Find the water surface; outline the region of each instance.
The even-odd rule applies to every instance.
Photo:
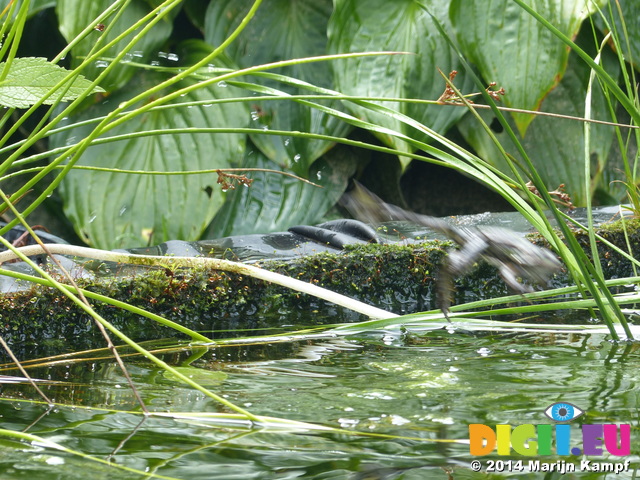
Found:
[[[38,398],[29,385],[3,384],[0,405],[0,428],[27,432],[117,464],[172,478],[189,479],[293,479],[297,478],[408,479],[509,478],[506,474],[490,477],[470,471],[471,460],[527,459],[523,457],[471,457],[467,442],[469,424],[554,424],[543,412],[549,405],[561,401],[572,403],[587,412],[571,425],[577,435],[582,423],[632,424],[632,456],[623,458],[593,457],[594,462],[632,460],[632,470],[615,476],[583,472],[574,474],[518,473],[518,478],[633,478],[640,451],[637,437],[640,364],[636,345],[613,344],[602,334],[494,334],[440,330],[424,333],[378,332],[328,340],[190,350],[187,346],[161,355],[170,364],[197,368],[197,379],[211,390],[257,415],[265,415],[338,428],[342,432],[326,432],[292,428],[259,427],[240,422],[223,422],[196,415],[191,418],[144,418],[121,372],[111,360],[100,359],[97,352],[86,359],[28,370],[35,377],[62,383],[42,383],[43,392],[63,405],[51,409],[24,400]],[[53,449],[5,438],[0,460],[1,478],[64,479],[145,478]],[[150,410],[159,412],[223,412],[229,410],[134,355],[126,358],[131,374]],[[577,462],[581,457],[535,457],[546,463],[558,461]]]

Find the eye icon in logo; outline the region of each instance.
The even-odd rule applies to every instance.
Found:
[[[568,422],[574,420],[584,414],[584,411],[578,407],[572,404],[564,402],[559,402],[549,406],[544,412],[549,418],[555,421],[560,422]]]

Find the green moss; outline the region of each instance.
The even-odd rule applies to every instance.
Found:
[[[229,331],[277,327],[283,324],[319,324],[365,320],[363,316],[310,296],[245,276],[203,268],[181,269],[138,267],[135,275],[100,278],[94,281],[78,280],[81,287],[145,309],[199,331],[224,330],[227,337]],[[434,241],[416,245],[353,245],[338,253],[322,253],[287,261],[267,261],[260,263],[261,267],[321,286],[364,302],[397,313],[408,313],[435,308],[435,279],[440,265],[451,243]],[[92,348],[104,344],[91,319],[56,289],[34,286],[28,291],[0,296],[0,324],[3,337],[32,356],[39,346],[59,340],[73,339],[73,348]],[[493,267],[480,263],[470,274],[457,279],[455,303],[503,295],[509,292]],[[121,309],[93,301],[93,305],[100,314],[136,341],[177,335],[173,330]],[[606,276],[631,275],[629,262],[601,245],[601,255]],[[611,224],[600,229],[599,233],[616,245],[626,246],[624,235],[619,225]],[[627,229],[636,257],[640,248],[640,221],[627,221]],[[589,243],[586,234],[578,233],[576,238],[585,246]]]
[[[260,329],[294,323],[316,324],[363,320],[363,316],[321,300],[246,276],[199,267],[191,269],[140,268],[135,275],[102,278],[91,281],[78,279],[80,287],[147,310],[182,324],[189,328],[202,331]],[[378,245],[354,246],[339,254],[323,253],[286,262],[278,261],[261,262],[260,267],[318,285],[394,312],[406,312],[432,308],[434,280],[433,273],[443,257],[442,243],[418,246]],[[104,343],[93,325],[93,320],[67,298],[55,289],[35,286],[28,291],[0,296],[2,334],[12,345],[19,345],[31,351],[46,339],[74,339],[74,348],[91,348]],[[176,336],[173,330],[124,310],[93,301],[96,311],[135,340]]]
[[[640,258],[640,219],[625,219],[605,224],[598,228],[598,234],[607,241],[618,247],[623,251],[635,258]],[[597,244],[598,254],[605,278],[614,278],[625,277],[634,275],[632,263],[622,255],[616,252],[605,243],[599,240]],[[576,232],[576,238],[590,259],[593,258],[591,252],[588,234],[584,232]],[[630,245],[631,251],[628,250]]]

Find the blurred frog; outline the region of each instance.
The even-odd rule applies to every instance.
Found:
[[[533,288],[529,285],[521,283],[518,279],[525,279],[537,284],[545,284],[552,274],[560,269],[561,264],[557,257],[548,249],[534,245],[511,230],[495,227],[456,227],[442,219],[407,211],[394,205],[387,203],[355,181],[355,187],[341,198],[341,204],[355,218],[364,222],[376,224],[387,221],[400,220],[408,221],[424,226],[442,234],[458,244],[459,249],[450,251],[445,262],[441,267],[437,281],[437,305],[442,311],[446,319],[450,322],[449,314],[452,301],[453,278],[468,272],[478,260],[483,260],[497,268],[500,275],[509,288],[520,294],[531,292]]]

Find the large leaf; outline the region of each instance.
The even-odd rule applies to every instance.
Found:
[[[332,10],[331,0],[269,0],[264,3],[242,34],[230,46],[226,52],[241,67],[245,67],[289,59],[326,54],[326,26]],[[336,118],[290,101],[276,102],[254,102],[252,109],[252,125],[262,128],[302,131],[337,136],[345,136],[351,128]],[[251,140],[274,162],[301,175],[306,175],[311,164],[331,147],[331,143],[297,138],[285,139],[281,137],[253,135]],[[219,45],[239,23],[254,2],[250,0],[219,0],[210,3],[205,19],[205,40],[213,45]],[[312,63],[279,69],[277,72],[323,87],[332,87],[331,65],[326,63]],[[290,93],[306,93],[284,85],[262,79],[257,81]],[[337,102],[329,102],[333,108],[341,108]]]
[[[398,0],[391,2],[384,0],[335,0],[336,7],[329,26],[329,43],[331,53],[343,53],[365,51],[398,51],[415,53],[410,55],[366,57],[336,62],[334,66],[336,89],[346,94],[385,97],[400,97],[437,100],[444,91],[445,83],[438,69],[447,74],[452,70],[461,70],[454,52],[450,48],[446,40],[440,36],[429,12],[446,26],[448,22],[448,1],[432,0],[425,2],[410,0]],[[414,118],[438,132],[443,133],[465,113],[463,109],[433,105],[393,102],[381,103]],[[408,127],[399,121],[363,108],[349,105],[354,113],[367,120],[407,134],[428,142],[429,137]],[[382,142],[404,151],[412,151],[412,147],[394,137],[381,136]],[[461,73],[456,84],[463,90],[470,88],[470,82],[465,82]]]
[[[607,160],[613,137],[613,127],[598,125],[591,125],[590,156],[592,174],[590,191],[585,191],[584,170],[584,125],[581,121],[544,117],[539,117],[530,126],[525,137],[518,137],[549,190],[553,190],[560,184],[565,184],[565,190],[571,197],[574,203],[579,206],[584,205],[587,197],[598,187],[611,192],[613,186],[604,181],[601,175],[608,170]],[[543,102],[542,107],[544,111],[580,117],[584,116],[584,105],[590,71],[586,65],[574,55],[571,55],[568,68],[562,80]],[[510,169],[483,129],[479,128],[475,119],[469,116],[457,124],[466,141],[486,160],[508,173]],[[608,119],[608,110],[603,94],[596,82],[593,93],[592,108],[592,118],[604,120]],[[619,69],[615,59],[610,51],[604,51],[605,68],[615,79],[619,74]],[[520,157],[513,147],[506,132],[495,133],[508,152],[516,158]],[[493,115],[487,112],[482,115],[488,123],[492,122]]]
[[[350,148],[338,145],[315,163],[311,169],[310,179],[324,188],[319,188],[290,177],[269,173],[254,172],[248,175],[254,180],[250,188],[238,188],[228,193],[228,200],[215,218],[204,237],[209,238],[218,238],[223,236],[282,231],[295,224],[317,224],[323,220],[326,213],[337,201],[345,190],[349,179],[354,173],[357,161],[354,153]],[[248,148],[244,163],[244,167],[273,168],[277,166],[257,149]]]
[[[28,18],[29,18],[47,8],[55,7],[56,3],[56,0],[32,0],[29,5]],[[14,2],[16,0],[0,0],[0,11],[4,11],[9,5],[9,4]]]
[[[507,106],[537,111],[544,97],[557,85],[566,68],[569,51],[565,44],[545,27],[511,0],[451,0],[450,18],[463,52],[478,68],[487,82],[495,82],[506,90],[504,101]],[[575,37],[582,22],[594,9],[597,3],[601,8],[607,0],[528,0],[528,4],[568,37]],[[526,114],[514,113],[513,117],[518,129],[523,137],[534,116]]]
[[[157,49],[167,40],[172,30],[172,16],[176,13],[176,8],[142,36],[129,53],[110,72],[100,84],[109,92],[125,85],[135,73],[136,68],[127,64],[133,62],[143,63],[151,61],[159,62],[166,61],[170,64],[174,57],[162,52],[158,55]],[[127,4],[125,9],[112,26],[113,16],[103,22],[105,32],[94,31],[72,48],[73,66],[79,65],[83,59],[94,47],[97,42],[102,46],[114,39],[139,20],[149,13],[151,9],[148,3],[141,0],[133,0]],[[56,8],[60,32],[69,43],[98,16],[112,4],[114,0],[58,0]],[[135,33],[139,33],[139,29],[116,44],[104,54],[105,59],[115,57],[132,39]],[[82,71],[89,78],[95,79],[108,64],[109,60],[100,60]]]
[[[613,12],[613,22],[609,15],[609,11],[605,10],[609,24],[615,31],[619,38],[623,54],[626,61],[633,63],[637,70],[640,66],[640,3],[636,0],[619,0],[611,5]],[[608,30],[602,21],[597,23],[605,30]],[[619,4],[620,11],[616,8]]]
[[[157,243],[172,239],[197,240],[223,202],[223,195],[216,183],[217,175],[159,176],[122,174],[75,170],[64,179],[61,192],[65,205],[65,211],[83,240],[93,246],[101,248],[132,247],[146,244],[152,232],[151,242]],[[198,170],[228,167],[232,161],[238,161],[244,151],[245,137],[241,135],[188,133],[158,136],[150,136],[90,147],[79,161],[81,165],[152,171]],[[131,132],[167,128],[198,127],[223,127],[244,126],[249,112],[242,102],[232,104],[192,106],[147,112],[109,132],[109,136]],[[106,114],[123,101],[157,84],[164,77],[156,73],[142,72],[135,79],[135,88],[114,94],[105,101],[93,106],[70,120],[78,121]],[[200,89],[181,97],[179,101],[203,101],[232,95],[234,89],[214,87]],[[89,126],[56,135],[53,139],[54,146],[74,143],[87,135]]]
[[[53,94],[49,95],[53,88],[70,74],[70,71],[49,62],[44,58],[26,57],[24,58],[14,58],[4,79],[0,83],[0,105],[7,107],[20,108],[27,108],[45,97],[43,103],[49,105],[61,100],[72,100],[84,94],[104,91],[97,87],[88,92],[91,83],[79,74],[70,85],[64,85]],[[6,65],[4,61],[0,65],[0,72],[4,71]]]

